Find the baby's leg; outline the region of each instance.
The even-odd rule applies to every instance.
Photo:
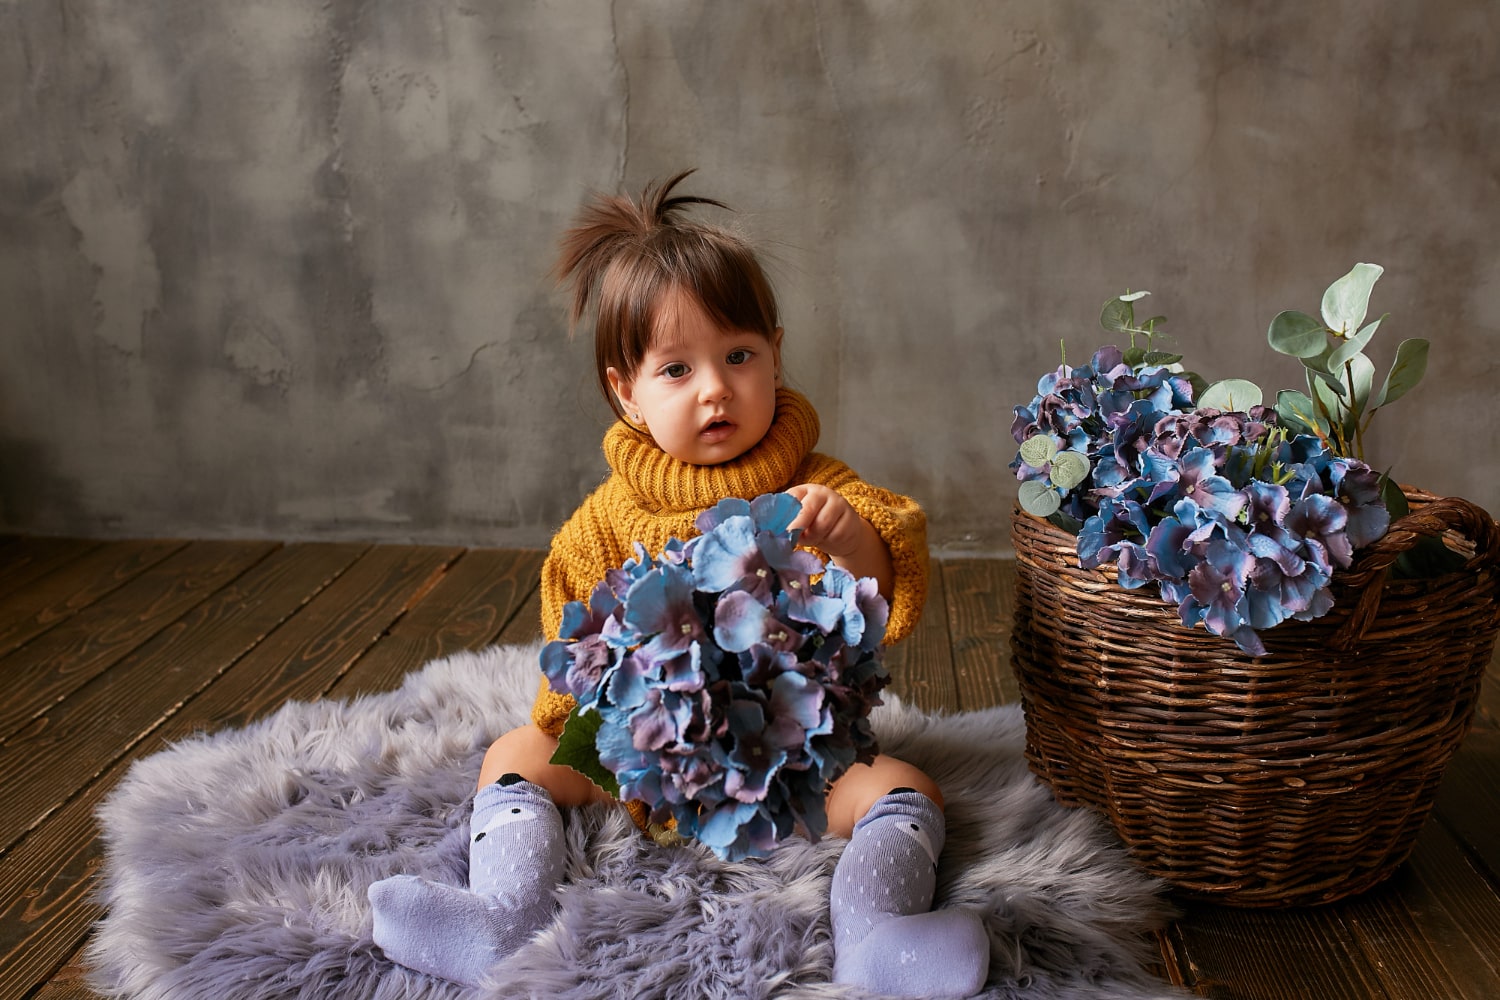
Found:
[[[526,941],[550,919],[555,905],[554,894],[563,872],[562,826],[556,803],[575,805],[608,796],[576,771],[548,763],[557,742],[530,725],[503,735],[487,752],[471,816],[469,884],[465,889],[411,876],[396,876],[373,884],[368,891],[374,914],[374,940],[391,959],[410,968],[470,986],[477,985],[487,970]]]
[[[930,911],[945,833],[941,796],[935,784],[920,769],[883,755],[870,766],[856,765],[831,788],[827,805],[831,833],[851,838],[835,870],[830,905],[835,951],[834,980],[894,996],[969,996],[981,990],[988,972],[989,948],[986,931],[976,914],[957,909]]]
[[[559,747],[557,739],[544,733],[533,723],[507,732],[490,745],[482,764],[477,786],[482,789],[507,774],[520,774],[529,782],[545,789],[559,807],[571,807],[597,802],[614,801],[610,796],[581,773],[567,766],[552,764],[549,760]]]

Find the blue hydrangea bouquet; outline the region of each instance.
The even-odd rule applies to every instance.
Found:
[[[1114,562],[1123,588],[1157,587],[1163,601],[1176,606],[1184,626],[1200,625],[1256,656],[1266,653],[1259,632],[1290,618],[1305,621],[1323,616],[1333,605],[1332,575],[1352,563],[1354,551],[1378,539],[1406,508],[1400,488],[1364,462],[1364,434],[1374,413],[1409,391],[1425,373],[1428,341],[1412,338],[1401,343],[1385,381],[1377,386],[1374,365],[1362,351],[1386,317],[1365,322],[1370,294],[1382,268],[1361,263],[1326,290],[1319,319],[1294,310],[1278,314],[1267,332],[1271,348],[1302,361],[1308,390],[1282,390],[1268,406],[1258,385],[1236,378],[1209,385],[1181,365],[1181,356],[1151,349],[1161,316],[1137,323],[1133,307],[1147,292],[1125,294],[1105,304],[1100,322],[1107,331],[1129,337],[1129,347],[1103,346],[1082,366],[1063,365],[1042,378],[1032,402],[1015,408],[1012,435],[1021,448],[1011,466],[1021,482],[1019,500],[1023,509],[1077,535],[1078,563],[1087,570]],[[1442,559],[1447,551],[1436,538],[1407,560]]]
[[[644,802],[653,825],[702,842],[727,861],[764,855],[796,830],[816,840],[826,830],[826,790],[850,765],[874,759],[877,744],[867,719],[888,679],[880,654],[889,608],[871,578],[860,579],[796,546],[799,531],[787,530],[801,505],[789,494],[768,494],[749,501],[728,498],[696,519],[700,534],[686,542],[674,539],[654,558],[638,542],[635,557],[600,581],[587,601],[566,604],[559,638],[543,647],[540,664],[553,689],[573,696],[579,704],[567,721],[554,762],[574,767],[619,798]]]

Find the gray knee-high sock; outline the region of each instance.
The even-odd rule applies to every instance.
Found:
[[[909,789],[898,789],[882,797],[856,825],[853,835],[836,868],[829,902],[835,949],[834,980],[896,997],[969,996],[982,989],[989,965],[989,938],[976,914],[956,909],[931,911],[938,859],[944,843],[945,826],[941,809],[927,796]]]
[[[412,969],[470,986],[478,985],[488,969],[528,940],[553,914],[556,890],[564,868],[561,817],[546,790],[511,774],[477,792],[470,824],[470,869],[468,890],[413,876],[396,876],[371,884],[368,893],[374,915],[374,940],[391,960]]]

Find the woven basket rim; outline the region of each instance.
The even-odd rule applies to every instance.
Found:
[[[1288,620],[1259,633],[1264,641],[1296,632],[1301,627],[1312,626],[1319,630],[1339,627],[1341,634],[1335,644],[1350,649],[1374,626],[1383,594],[1404,595],[1445,591],[1479,578],[1488,569],[1495,588],[1500,584],[1500,523],[1479,505],[1465,498],[1442,496],[1405,483],[1400,485],[1413,510],[1392,522],[1381,538],[1357,551],[1351,567],[1335,569],[1330,585],[1336,596],[1334,608],[1324,617],[1308,622]],[[1110,560],[1089,571],[1076,564],[1077,535],[1024,510],[1018,502],[1013,503],[1011,529],[1013,544],[1019,533],[1030,530],[1058,550],[1071,552],[1076,573],[1098,579],[1101,589],[1113,588],[1121,598],[1147,595],[1167,609],[1150,584],[1135,592],[1118,584],[1118,565]],[[1469,556],[1464,566],[1449,573],[1420,578],[1392,578],[1389,571],[1396,558],[1422,537],[1440,535],[1451,550]],[[1022,555],[1023,545],[1014,544],[1018,560]]]

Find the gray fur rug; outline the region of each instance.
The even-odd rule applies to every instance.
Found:
[[[538,680],[537,645],[456,655],[411,674],[400,690],[344,702],[291,703],[257,724],[184,741],[137,763],[98,811],[107,851],[100,890],[107,911],[89,945],[92,985],[109,996],[225,1000],[461,997],[466,990],[392,965],[372,942],[366,886],[392,873],[412,873],[460,884],[465,880],[469,802],[484,749],[494,737],[526,721]],[[636,833],[623,809],[600,806],[566,813],[569,869],[555,922],[493,971],[491,984],[468,995],[489,998],[856,998],[861,992],[832,984],[826,893],[843,841],[790,841],[764,862],[723,863],[698,846],[660,848]],[[973,907],[984,913],[993,946],[987,998],[1185,998],[1141,970],[1151,953],[1144,933],[1168,917],[1158,884],[1134,871],[1118,843],[1094,814],[1060,807],[1025,768],[1020,709],[1008,707],[949,717],[925,714],[893,702],[876,711],[882,749],[922,766],[944,789],[950,831],[940,867],[939,905]]]

